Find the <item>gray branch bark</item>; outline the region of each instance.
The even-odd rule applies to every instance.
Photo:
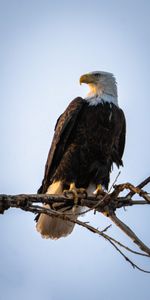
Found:
[[[129,226],[122,222],[116,215],[118,209],[122,207],[140,205],[150,205],[150,195],[145,191],[142,188],[147,185],[150,181],[150,177],[148,177],[136,187],[129,183],[122,184],[113,186],[113,191],[108,193],[102,191],[102,193],[97,196],[92,196],[90,197],[84,194],[78,194],[78,201],[77,205],[87,208],[86,212],[91,211],[102,213],[106,216],[126,234],[138,247],[143,252],[138,252],[131,249],[105,233],[109,229],[110,225],[102,231],[95,228],[88,223],[78,220],[74,221],[70,219],[70,215],[67,210],[74,206],[73,194],[63,195],[34,194],[7,195],[1,194],[0,197],[0,214],[2,214],[7,210],[11,208],[19,208],[25,211],[29,211],[35,214],[43,213],[63,219],[77,224],[101,236],[107,240],[133,267],[138,269],[141,271],[149,273],[150,272],[141,268],[131,261],[120,249],[120,247],[125,249],[137,255],[146,256],[150,258],[150,248],[144,244],[132,230]],[[125,196],[119,195],[127,189],[129,192]],[[45,204],[49,204],[49,209],[41,206],[41,204]],[[135,200],[132,199],[135,194],[140,198]]]

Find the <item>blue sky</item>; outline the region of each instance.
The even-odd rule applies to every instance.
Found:
[[[124,167],[119,178],[119,182],[129,181],[136,185],[149,175],[150,160],[149,155],[149,121],[150,103],[149,94],[150,78],[149,74],[150,66],[149,56],[150,50],[150,23],[149,19],[150,7],[149,1],[87,1],[30,1],[6,0],[0,2],[0,80],[1,84],[0,93],[1,112],[0,127],[1,144],[0,155],[0,193],[14,194],[23,193],[35,193],[40,186],[43,175],[45,162],[53,134],[53,130],[56,120],[72,99],[79,95],[84,97],[87,92],[87,87],[78,85],[80,75],[90,71],[101,70],[113,72],[117,79],[120,105],[125,113],[127,121],[127,139],[124,157]],[[33,215],[16,210],[10,210],[0,217],[0,234],[1,238],[0,257],[0,287],[2,300],[17,299],[43,299],[47,300],[90,299],[123,299],[149,300],[149,276],[132,269],[106,241],[77,226],[70,237],[57,241],[43,240],[35,230],[34,219]],[[145,242],[150,245],[149,230],[149,208],[138,207],[119,211],[118,215],[134,229]],[[106,224],[110,224],[109,220],[100,215],[89,214],[83,220],[88,220],[97,227],[104,228]],[[120,231],[114,227],[109,232],[117,238],[131,245]],[[148,260],[141,258],[137,261],[146,268],[150,270],[150,264]],[[115,178],[118,170],[114,170],[111,181]]]

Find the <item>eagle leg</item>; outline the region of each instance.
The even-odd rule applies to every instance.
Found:
[[[76,188],[75,184],[74,182],[70,184],[69,190],[64,190],[64,192],[65,196],[69,197],[72,196],[74,201],[74,204],[77,205],[78,205],[78,198],[79,194],[83,194],[84,198],[88,197],[87,196],[87,194],[86,189],[82,188]]]
[[[96,186],[96,190],[94,191],[94,195],[98,196],[99,195],[105,195],[105,193],[103,189],[101,184],[99,184]]]
[[[94,190],[94,194],[96,195],[96,197],[99,195],[105,196],[106,194],[103,189],[101,184],[98,184],[95,191]],[[109,217],[109,207],[107,206],[105,206],[105,211],[102,213],[106,216]]]

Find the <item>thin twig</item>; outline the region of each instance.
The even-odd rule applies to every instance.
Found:
[[[112,189],[115,185],[121,173],[121,171],[119,171],[114,181],[110,187],[108,191],[108,193],[110,193]]]

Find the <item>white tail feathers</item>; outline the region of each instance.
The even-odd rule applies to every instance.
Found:
[[[58,218],[49,216],[45,214],[40,214],[40,216],[36,225],[37,231],[41,233],[42,237],[45,238],[58,239],[62,237],[65,237],[71,233],[75,225],[75,224],[68,221],[62,220]],[[55,182],[50,185],[47,191],[47,194],[61,194],[63,191],[63,186],[61,182],[59,181],[57,182]],[[77,214],[80,213],[80,208],[71,208],[73,209],[67,211],[67,213],[72,214],[69,216],[72,220],[76,220],[78,216]],[[47,205],[45,205],[43,206],[49,208],[49,207],[48,203]]]

